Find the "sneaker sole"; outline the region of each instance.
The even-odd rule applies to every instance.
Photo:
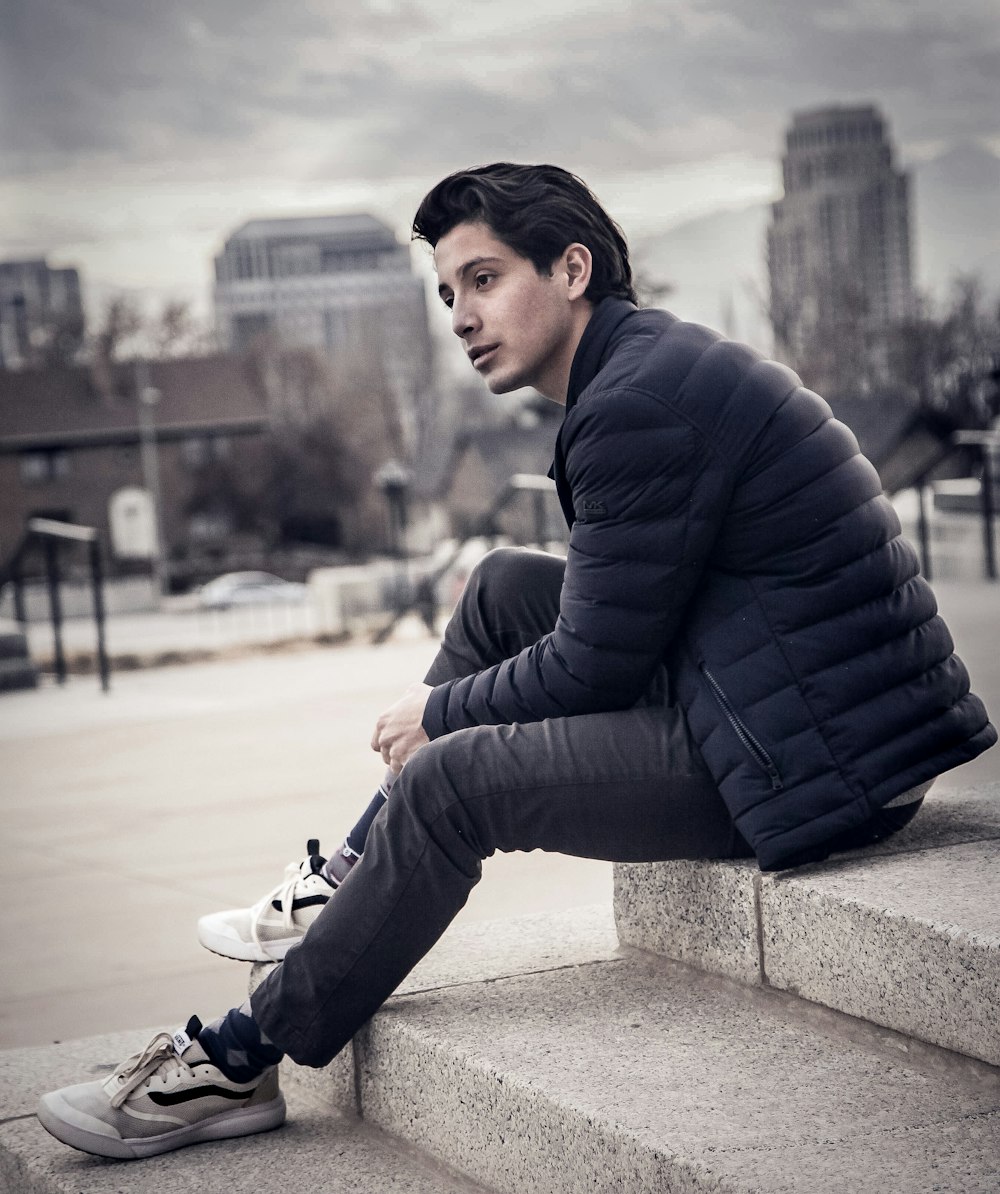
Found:
[[[52,1136],[69,1146],[92,1155],[120,1159],[141,1159],[161,1154],[194,1144],[254,1134],[275,1129],[284,1123],[286,1116],[285,1098],[279,1093],[275,1099],[254,1108],[224,1112],[205,1120],[156,1136],[131,1141],[91,1131],[66,1121],[58,1114],[60,1101],[56,1094],[45,1095],[40,1102],[37,1114],[40,1123]]]
[[[247,942],[215,932],[211,927],[199,922],[197,935],[199,943],[205,948],[218,956],[245,962],[269,962],[282,960],[292,946],[298,943],[304,934],[288,939],[277,941],[269,945],[269,952],[264,951],[253,942]]]

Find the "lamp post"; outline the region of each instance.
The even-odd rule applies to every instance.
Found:
[[[373,481],[385,496],[388,512],[389,544],[390,554],[400,562],[393,590],[391,605],[394,611],[400,611],[406,607],[409,597],[408,552],[407,542],[408,502],[409,491],[413,476],[408,468],[393,457],[386,462],[374,473]]]
[[[411,471],[394,457],[382,465],[374,475],[374,482],[385,496],[388,510],[389,540],[390,554],[398,558],[405,558],[407,554],[406,536],[408,521],[408,500],[412,477]]]
[[[162,397],[161,392],[150,384],[148,363],[141,359],[135,361],[135,381],[140,449],[140,461],[144,488],[149,493],[152,503],[154,527],[154,539],[152,557],[153,575],[157,599],[161,598],[166,590],[166,575],[162,515],[162,502],[154,409]]]

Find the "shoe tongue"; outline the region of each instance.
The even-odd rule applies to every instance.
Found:
[[[301,865],[300,870],[314,874],[320,871],[326,863],[326,859],[320,855],[320,844],[319,839],[308,839],[307,843],[306,852],[307,857]]]
[[[197,1041],[193,1041],[182,1053],[181,1058],[187,1065],[192,1066],[212,1061],[210,1057],[201,1044]]]

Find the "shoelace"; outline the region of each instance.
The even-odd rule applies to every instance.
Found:
[[[133,1055],[120,1065],[108,1080],[105,1087],[110,1093],[114,1085],[118,1085],[111,1098],[111,1108],[120,1108],[131,1093],[161,1069],[171,1074],[187,1067],[175,1051],[172,1035],[162,1032],[153,1037],[141,1052]]]
[[[294,930],[293,919],[294,890],[301,879],[311,874],[310,859],[308,858],[300,862],[287,864],[285,875],[285,879],[274,888],[260,903],[258,912],[253,921],[252,929],[254,940],[258,946],[262,946],[258,932],[261,921],[276,900],[280,904],[283,930],[290,933]]]

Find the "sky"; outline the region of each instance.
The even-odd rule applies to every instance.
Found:
[[[0,259],[45,255],[52,265],[77,265],[92,309],[118,289],[154,300],[183,297],[205,314],[210,309],[211,261],[228,234],[251,217],[369,209],[407,236],[409,217],[425,190],[453,169],[494,160],[553,161],[582,175],[633,239],[696,215],[773,199],[780,194],[780,152],[791,111],[834,103],[878,103],[886,114],[903,164],[925,159],[956,143],[976,141],[1000,153],[1000,7],[995,0],[621,0],[601,5],[578,0],[198,0],[5,0],[0,51]]]

